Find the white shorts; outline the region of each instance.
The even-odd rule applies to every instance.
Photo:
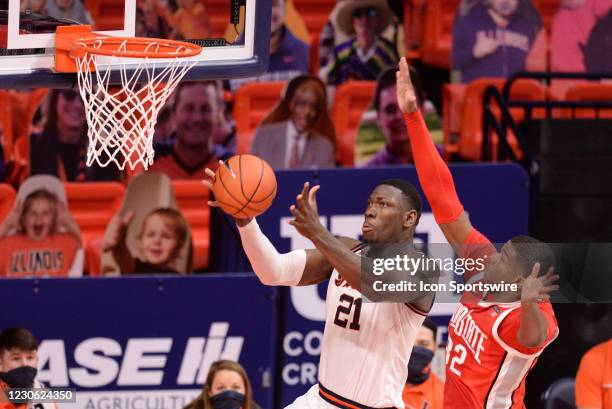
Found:
[[[307,392],[307,393],[299,397],[291,404],[284,409],[339,409],[335,406],[330,404],[323,400],[319,394],[319,388],[318,384],[314,384]]]

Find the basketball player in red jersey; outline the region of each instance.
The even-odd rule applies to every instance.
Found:
[[[524,408],[525,378],[544,348],[557,337],[558,328],[552,307],[549,302],[549,293],[558,288],[553,284],[558,278],[552,271],[553,254],[549,247],[535,239],[525,236],[516,237],[505,243],[499,253],[486,237],[472,226],[457,196],[451,173],[435,148],[417,105],[415,94],[408,73],[407,59],[402,58],[397,76],[398,103],[405,117],[419,180],[432,209],[436,220],[448,241],[462,258],[482,258],[486,260],[484,271],[471,271],[464,276],[465,282],[502,283],[516,283],[519,290],[484,294],[464,294],[459,305],[450,322],[446,361],[446,380],[444,396],[444,408],[483,408],[487,409]]]

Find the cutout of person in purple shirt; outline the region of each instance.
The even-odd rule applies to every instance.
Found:
[[[389,68],[382,73],[378,79],[373,104],[376,114],[376,123],[384,135],[386,142],[385,146],[374,155],[364,166],[369,167],[410,164],[414,162],[412,154],[408,131],[405,124],[404,117],[398,105],[397,101],[396,68]],[[424,93],[418,73],[411,66],[410,71],[411,80],[416,91],[419,106],[422,107],[425,99]]]
[[[541,18],[531,0],[485,0],[473,1],[464,0],[454,24],[452,46],[452,68],[461,71],[461,82],[468,83],[475,79],[485,77],[507,77],[522,70],[545,69],[546,40]]]

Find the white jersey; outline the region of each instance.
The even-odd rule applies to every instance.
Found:
[[[326,300],[326,320],[319,369],[320,394],[322,398],[341,407],[350,407],[350,401],[372,408],[403,408],[402,392],[408,375],[407,365],[415,339],[427,313],[420,311],[410,304],[363,302],[361,293],[353,288],[334,270],[329,281]],[[338,400],[349,403],[349,405],[336,404]]]

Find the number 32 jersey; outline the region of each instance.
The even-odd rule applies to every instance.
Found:
[[[448,341],[446,351],[446,376],[443,408],[448,409],[454,408],[469,409],[473,408],[486,409],[524,409],[525,381],[527,375],[546,346],[557,337],[558,327],[552,307],[548,302],[538,304],[538,308],[546,319],[547,333],[545,342],[539,347],[529,348],[522,345],[516,337],[520,325],[521,303],[496,303],[480,301],[478,297],[464,293],[462,299],[450,321],[448,329]],[[463,258],[485,258],[495,253],[495,249],[487,238],[474,229],[468,237],[462,254]]]
[[[339,403],[337,398],[343,397],[367,407],[378,408],[403,408],[402,393],[408,374],[407,365],[416,336],[427,313],[419,310],[410,304],[396,303],[374,303],[363,300],[360,292],[351,287],[335,269],[328,284],[326,302],[326,319],[319,370],[320,394],[324,399],[341,407],[346,407]],[[360,245],[352,251],[358,252]]]

